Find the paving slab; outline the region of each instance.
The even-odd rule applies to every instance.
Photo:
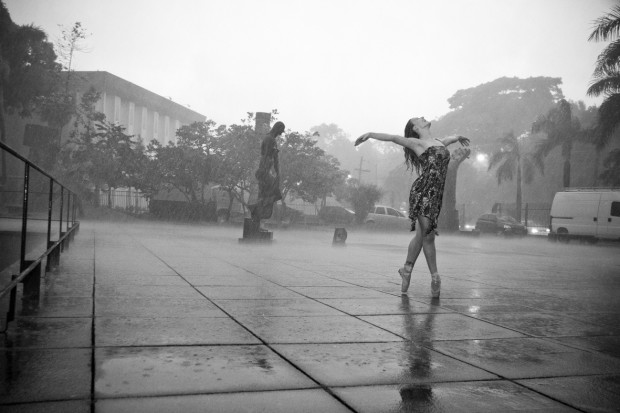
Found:
[[[157,275],[143,274],[139,275],[133,274],[122,274],[120,275],[114,275],[98,276],[95,281],[96,285],[111,285],[113,286],[128,285],[157,286],[180,286],[187,287],[187,281],[176,275]]]
[[[222,394],[193,395],[161,397],[110,399],[103,399],[98,401],[95,406],[95,413],[151,413],[156,411],[192,413],[217,412],[242,413],[260,412],[269,413],[312,413],[316,412],[347,413],[352,411],[324,390],[312,389],[306,390],[271,391],[267,392],[246,392]]]
[[[403,340],[396,335],[358,319],[343,315],[331,316],[297,317],[267,317],[258,315],[242,316],[236,318],[239,322],[267,343],[320,343],[398,341]]]
[[[128,348],[118,347],[98,348],[95,354],[96,365],[95,376],[95,395],[99,398],[191,394],[242,391],[254,391],[296,389],[318,387],[315,383],[264,345],[249,346],[144,347]]]
[[[617,412],[620,408],[620,375],[604,376],[564,377],[542,379],[520,380],[517,382],[540,393],[588,412]]]
[[[118,318],[96,317],[95,328],[97,332],[95,342],[96,346],[147,346],[160,345],[164,346],[177,345],[203,345],[226,344],[260,344],[259,340],[230,318],[179,317],[171,318],[145,318],[123,317]]]
[[[272,346],[288,360],[323,385],[331,387],[336,386],[354,386],[384,384],[398,384],[427,383],[445,381],[458,381],[498,379],[496,375],[477,368],[408,341],[387,343],[360,343],[277,345]]]
[[[620,358],[620,336],[600,336],[596,337],[564,337],[552,339],[559,343],[589,351],[602,353],[613,357]]]
[[[194,288],[188,285],[144,285],[122,284],[115,285],[111,284],[99,284],[95,290],[95,297],[115,297],[154,298],[165,299],[171,297],[185,299],[200,299],[204,297]]]
[[[334,392],[359,413],[386,413],[409,412],[430,413],[441,412],[468,413],[525,412],[566,413],[579,411],[510,382],[504,381],[449,383],[433,383],[421,385],[393,386],[373,386],[334,388]]]
[[[91,343],[92,325],[92,320],[89,318],[52,318],[20,317],[10,324],[5,337],[4,348],[81,348],[90,347]]]
[[[272,284],[268,285],[261,284],[258,286],[199,286],[195,288],[210,299],[216,300],[221,299],[240,299],[244,300],[249,299],[294,299],[303,298],[302,295],[287,288]]]
[[[0,405],[12,403],[78,399],[89,399],[91,391],[91,349],[0,349],[0,354],[2,377],[2,386],[0,386]]]
[[[145,297],[98,297],[95,301],[95,315],[99,317],[195,317],[228,317],[226,314],[206,299],[193,299],[174,297],[157,298]]]
[[[577,375],[600,374],[611,374],[620,373],[620,360],[610,357],[565,346],[552,341],[534,338],[514,338],[510,339],[445,341],[432,342],[432,347],[437,351],[504,377],[513,379]]]
[[[366,288],[354,286],[338,287],[331,286],[325,287],[306,287],[300,286],[298,287],[290,287],[290,289],[308,297],[317,299],[334,298],[382,298],[390,295],[380,291],[374,290],[370,288]]]
[[[473,316],[482,320],[516,330],[533,336],[546,337],[577,336],[594,336],[620,334],[620,325],[611,328],[581,321],[559,314],[546,314],[538,312],[502,313],[475,314]]]
[[[444,340],[489,339],[493,338],[526,337],[518,332],[460,314],[450,313],[440,314],[430,313],[428,314],[388,315],[362,316],[361,319],[413,341],[421,342]]]
[[[314,300],[302,297],[297,299],[258,299],[236,300],[213,300],[216,304],[233,317],[238,318],[246,316],[277,317],[302,317],[325,316],[335,316],[342,315],[342,312],[327,305],[321,303]]]
[[[339,299],[318,299],[318,301],[343,312],[347,314],[359,316],[364,315],[395,314],[415,314],[438,313],[449,313],[453,311],[442,306],[437,305],[437,302],[433,303],[426,303],[418,301],[409,300],[408,296],[402,296],[398,300],[391,296],[387,296],[380,298],[367,298],[361,299],[357,298]]]
[[[22,302],[18,307],[18,315],[25,317],[92,317],[93,297],[69,296],[42,296],[38,303],[27,301]]]
[[[2,412],[5,413],[69,413],[67,412],[76,413],[91,413],[91,402],[88,398],[87,400],[65,401],[29,403],[22,403],[2,406]]]

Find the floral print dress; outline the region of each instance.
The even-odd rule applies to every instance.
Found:
[[[432,146],[427,148],[419,158],[422,170],[420,175],[414,182],[410,191],[409,204],[409,217],[411,220],[411,231],[415,230],[416,222],[419,216],[427,217],[430,221],[430,225],[427,231],[427,235],[433,232],[437,234],[436,230],[438,217],[441,209],[444,188],[450,156],[449,150],[444,146]]]

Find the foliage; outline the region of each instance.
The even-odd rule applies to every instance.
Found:
[[[599,110],[597,131],[601,138],[601,146],[605,146],[620,124],[620,4],[616,4],[609,13],[595,20],[595,27],[588,40],[593,41],[612,41],[599,55],[596,62],[592,82],[587,92],[589,96],[605,96]]]
[[[520,221],[521,217],[522,191],[521,183],[524,181],[528,184],[532,182],[536,169],[543,171],[543,167],[542,158],[531,153],[523,153],[521,139],[526,139],[528,134],[516,137],[512,131],[499,138],[499,147],[491,156],[489,160],[488,170],[496,169],[496,174],[498,185],[507,180],[512,180],[516,173],[517,182],[516,195],[517,215],[515,218]]]
[[[600,178],[603,184],[611,186],[616,187],[620,186],[620,149],[615,149],[609,153],[605,160],[603,165],[605,170],[601,173]]]
[[[249,112],[247,118],[239,124],[234,124],[227,127],[222,127],[217,145],[218,161],[213,176],[213,183],[220,185],[221,189],[227,192],[229,196],[229,213],[234,199],[240,202],[242,206],[247,206],[248,196],[260,156],[260,140],[251,125],[254,120],[254,114]]]
[[[571,156],[575,143],[579,140],[585,140],[586,132],[582,129],[580,121],[573,114],[573,110],[571,106],[566,100],[562,99],[559,103],[546,114],[540,116],[532,125],[530,130],[534,133],[542,133],[546,134],[546,138],[539,143],[537,150],[538,156],[542,158],[547,157],[552,150],[557,147],[561,147],[561,152],[564,159],[563,176],[563,183],[564,187],[570,187],[570,182]]]
[[[48,42],[46,33],[33,25],[18,25],[13,22],[5,5],[0,2],[0,66],[4,66],[6,81],[0,82],[4,96],[3,102],[5,111],[10,112],[15,110],[22,116],[29,116],[33,111],[36,99],[41,96],[46,96],[53,92],[58,82],[58,78],[61,67],[56,61],[56,56],[52,43]]]
[[[356,222],[361,225],[368,214],[374,206],[376,202],[380,200],[382,196],[382,192],[376,185],[368,184],[358,184],[357,181],[352,179],[347,182],[345,199],[351,204],[355,213]]]
[[[531,77],[526,79],[502,77],[490,82],[471,88],[457,91],[448,101],[452,110],[432,125],[435,136],[445,136],[455,134],[466,136],[471,138],[479,149],[491,151],[495,146],[496,138],[508,130],[527,130],[540,114],[547,111],[560,100],[563,96],[560,86],[561,78],[539,77]]]
[[[126,134],[123,126],[114,124],[107,121],[104,114],[95,110],[95,104],[101,95],[92,89],[85,93],[78,108],[70,138],[62,148],[59,171],[65,181],[75,185],[77,190],[83,193],[89,191],[92,187],[99,188],[103,187],[114,188],[132,185],[137,168],[140,164],[141,148],[135,137]]]
[[[317,141],[309,133],[301,134],[297,132],[287,132],[280,146],[280,180],[282,192],[284,199],[290,193],[293,197],[300,198],[307,202],[314,203],[318,200],[323,199],[332,194],[335,187],[344,182],[347,173],[340,170],[338,160],[328,154],[322,149],[317,146]]]
[[[174,188],[180,191],[186,197],[188,201],[194,203],[200,201],[204,203],[204,189],[211,180],[217,135],[218,131],[214,129],[215,122],[208,120],[204,122],[195,122],[190,125],[183,126],[176,131],[177,142],[169,142],[167,146],[163,146],[156,140],[152,140],[147,147],[147,155],[148,161],[143,160],[143,169],[152,173],[146,177],[143,173],[137,177],[135,187],[146,190],[150,194],[161,188],[169,189]]]

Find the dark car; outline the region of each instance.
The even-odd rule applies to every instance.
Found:
[[[522,236],[527,235],[527,228],[512,217],[508,216],[499,216],[495,214],[483,214],[476,222],[475,229],[483,233],[494,233],[500,235],[508,235],[506,236],[515,235]]]
[[[326,224],[349,224],[353,223],[355,219],[355,215],[354,211],[344,207],[340,206],[323,206],[319,212],[318,216],[321,221]]]

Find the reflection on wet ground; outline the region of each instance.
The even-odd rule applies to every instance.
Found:
[[[616,411],[620,403],[620,256],[617,245],[569,245],[548,243],[543,239],[468,238],[442,234],[437,241],[439,264],[443,279],[441,299],[430,298],[430,278],[423,262],[414,270],[410,291],[402,296],[397,270],[405,255],[409,234],[371,233],[349,229],[345,248],[332,248],[333,229],[275,230],[273,245],[238,244],[241,228],[140,223],[106,224],[85,222],[70,249],[62,255],[60,269],[44,276],[40,303],[18,301],[18,318],[0,339],[0,407],[1,411],[142,412],[165,411],[200,412],[208,405],[214,411],[438,412],[559,411]]]

